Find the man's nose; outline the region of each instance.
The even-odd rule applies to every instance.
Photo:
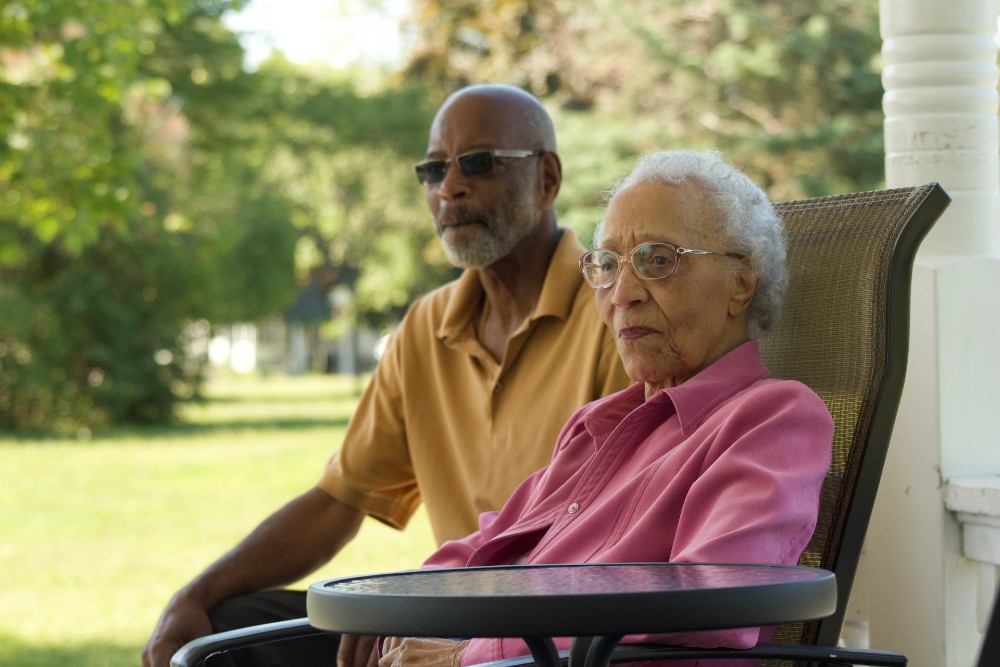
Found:
[[[444,177],[441,182],[437,185],[437,195],[447,200],[452,200],[462,198],[469,194],[468,178],[460,169],[456,161],[453,160],[446,165]]]

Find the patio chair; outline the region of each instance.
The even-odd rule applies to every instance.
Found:
[[[774,376],[796,379],[808,385],[824,400],[835,420],[832,464],[824,485],[817,528],[799,564],[832,570],[837,577],[838,601],[836,613],[821,620],[778,627],[773,641],[740,651],[625,645],[617,650],[613,661],[681,659],[692,657],[757,657],[771,659],[766,665],[787,665],[799,661],[822,664],[906,665],[906,657],[894,652],[837,648],[845,613],[877,491],[904,382],[909,342],[909,295],[913,260],[920,242],[951,200],[936,182],[920,186],[778,203],[788,234],[790,282],[780,320],[771,334],[761,340],[762,357]]]
[[[908,350],[910,280],[916,248],[951,200],[939,185],[932,183],[920,186],[784,202],[776,205],[787,226],[790,283],[779,323],[760,343],[764,360],[774,376],[800,380],[822,397],[834,417],[833,463],[824,485],[817,529],[799,564],[833,570],[838,583],[838,604],[835,614],[822,620],[779,627],[773,641],[747,650],[710,650],[647,645],[623,645],[614,652],[614,662],[717,657],[757,657],[779,660],[768,665],[787,665],[791,661],[869,665],[906,665],[906,658],[897,653],[839,649],[837,644],[885,458],[905,376]],[[173,667],[198,667],[210,654],[267,641],[320,632],[301,619],[200,638],[182,648],[174,658]],[[497,664],[506,667],[532,664],[531,657]]]
[[[760,658],[769,667],[809,664],[903,667],[908,658],[893,651],[841,648],[837,646],[887,451],[905,377],[909,339],[909,295],[913,260],[920,242],[951,200],[936,182],[920,186],[786,202],[776,205],[788,231],[788,264],[790,280],[780,320],[772,332],[761,340],[762,355],[773,376],[800,380],[824,399],[835,421],[832,464],[824,485],[817,528],[798,564],[829,569],[837,575],[838,603],[834,614],[821,620],[779,626],[773,640],[749,649],[706,649],[653,645],[622,645],[612,653],[612,662],[709,658]],[[531,665],[531,659],[503,661],[502,667]]]

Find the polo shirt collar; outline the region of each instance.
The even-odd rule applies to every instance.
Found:
[[[531,317],[532,320],[551,315],[564,321],[570,316],[576,296],[583,282],[579,262],[584,250],[572,229],[563,229],[562,234],[549,266],[538,302]]]
[[[579,269],[579,259],[584,251],[572,229],[562,229],[562,234],[549,265],[537,304],[528,321],[552,315],[564,321],[570,316],[573,304],[583,279]],[[446,307],[436,332],[438,338],[447,342],[458,340],[466,336],[473,318],[478,311],[484,293],[477,269],[466,269],[456,281],[454,292]]]

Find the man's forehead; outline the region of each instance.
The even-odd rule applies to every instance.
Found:
[[[452,100],[440,110],[431,127],[428,144],[428,152],[439,150],[453,150],[458,148],[495,147],[511,140],[518,131],[517,124],[510,122],[514,115],[514,111],[509,101],[497,97],[478,94],[467,94]]]

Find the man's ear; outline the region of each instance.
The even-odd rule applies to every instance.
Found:
[[[729,310],[730,315],[736,316],[745,312],[760,284],[760,277],[754,272],[747,259],[740,260],[741,267],[733,272],[732,281],[733,286],[730,297]]]
[[[540,202],[544,210],[553,207],[561,186],[562,172],[561,162],[559,156],[553,152],[546,152],[538,158],[540,166],[539,173],[539,178],[541,179],[542,195]]]

